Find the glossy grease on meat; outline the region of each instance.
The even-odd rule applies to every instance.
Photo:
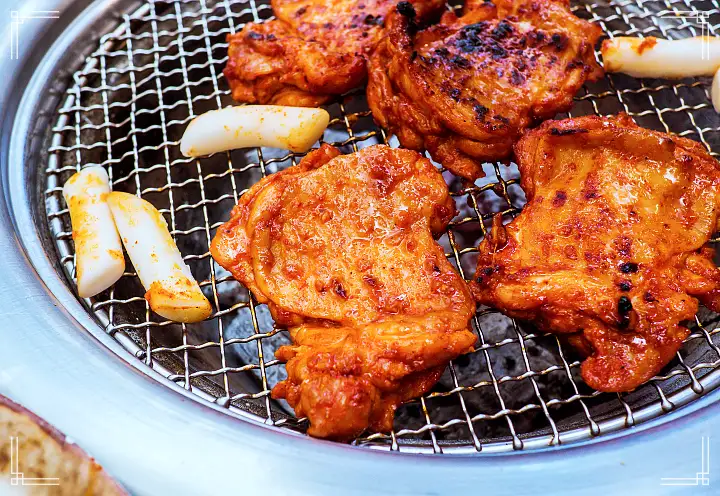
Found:
[[[376,431],[389,431],[397,404],[426,392],[437,380],[449,360],[471,350],[476,338],[468,327],[475,305],[466,283],[448,261],[434,237],[441,234],[456,211],[443,178],[429,161],[415,152],[376,145],[342,157],[336,148],[325,145],[309,154],[300,164],[265,178],[243,195],[228,222],[219,228],[210,250],[215,259],[251,290],[258,302],[266,303],[278,324],[289,328],[294,345],[280,348],[276,356],[287,363],[288,379],[274,387],[273,397],[287,399],[298,416],[308,416],[312,436],[345,440],[355,437],[369,427]]]
[[[483,176],[481,162],[506,158],[523,129],[540,120],[550,118],[571,107],[574,95],[586,80],[595,80],[603,74],[594,57],[594,46],[601,33],[600,27],[573,16],[566,0],[498,0],[494,2],[468,2],[461,18],[451,12],[444,14],[440,23],[421,30],[409,4],[388,16],[388,36],[380,42],[369,63],[368,103],[378,124],[396,134],[403,147],[429,151],[434,159],[458,175],[471,180]]]
[[[491,232],[482,242],[473,292],[478,302],[497,308],[510,316],[533,321],[543,331],[567,334],[570,342],[589,355],[580,368],[585,382],[599,391],[630,391],[658,373],[676,354],[689,332],[682,322],[694,318],[699,301],[715,311],[720,310],[720,273],[713,261],[714,250],[706,245],[717,227],[720,204],[720,166],[698,142],[640,128],[626,115],[605,118],[593,116],[547,122],[526,134],[514,147],[528,203],[520,215],[504,227],[498,216]]]

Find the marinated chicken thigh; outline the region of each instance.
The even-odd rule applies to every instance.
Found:
[[[344,156],[335,148],[325,144],[295,166],[265,178],[243,195],[227,223],[220,227],[210,249],[214,259],[250,289],[257,300],[268,305],[276,323],[289,329],[294,345],[281,348],[276,357],[287,362],[288,379],[274,387],[273,398],[286,398],[298,416],[308,416],[312,436],[346,440],[355,437],[367,428],[382,432],[391,429],[394,410],[401,402],[426,392],[438,379],[448,361],[471,350],[476,339],[468,325],[476,307],[468,288],[433,237],[441,234],[456,211],[439,170],[416,152],[378,145]]]
[[[594,46],[601,33],[600,27],[572,15],[567,0],[496,0],[492,2],[468,1],[461,17],[452,12],[445,13],[439,24],[422,29],[412,4],[403,1],[389,17],[386,29],[388,33],[370,59],[367,95],[369,105],[378,124],[397,135],[402,146],[420,151],[428,150],[434,159],[458,175],[470,180],[483,176],[481,162],[505,158],[511,153],[513,144],[526,127],[570,108],[575,94],[585,81],[597,79],[603,74],[594,57]]]
[[[490,234],[481,242],[476,278],[471,287],[478,302],[497,308],[510,316],[533,321],[543,331],[566,334],[588,356],[580,371],[586,383],[597,390],[610,392],[629,391],[655,376],[675,355],[690,332],[683,322],[694,318],[699,301],[714,311],[720,310],[720,272],[713,261],[714,250],[706,244],[717,229],[720,206],[720,166],[698,142],[640,128],[626,115],[605,118],[594,116],[547,122],[526,134],[514,147],[527,202],[521,214],[505,226],[497,216]]]

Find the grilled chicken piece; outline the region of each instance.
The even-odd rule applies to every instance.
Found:
[[[215,260],[249,288],[260,303],[267,303],[277,324],[288,327],[295,345],[280,348],[275,356],[287,362],[288,379],[273,388],[273,398],[286,398],[298,416],[309,417],[309,435],[348,441],[369,427],[376,431],[389,431],[397,404],[426,392],[438,379],[449,360],[471,350],[476,338],[468,326],[476,305],[465,282],[448,261],[433,236],[441,234],[456,211],[443,178],[430,162],[416,152],[377,145],[343,157],[336,148],[324,145],[304,158],[300,164],[265,178],[243,195],[227,223],[220,227],[210,249]]]
[[[272,0],[272,7],[277,19],[263,23],[252,23],[245,26],[242,31],[228,36],[228,62],[224,73],[232,90],[232,97],[239,102],[301,106],[318,106],[333,96],[343,94],[363,84],[367,77],[366,58],[375,47],[382,36],[385,17],[395,4],[396,0]],[[420,13],[429,14],[440,11],[445,4],[440,0],[414,0]]]
[[[506,158],[512,152],[512,145],[526,127],[570,108],[575,94],[585,81],[597,79],[603,74],[594,57],[594,46],[602,31],[597,26],[573,16],[566,0],[497,0],[493,2],[467,2],[462,18],[450,12],[444,14],[439,24],[419,31],[412,6],[406,2],[399,3],[397,11],[389,15],[386,29],[388,34],[371,57],[369,65],[368,102],[377,123],[397,135],[402,146],[420,151],[428,150],[434,159],[461,177],[472,180],[483,176],[481,162]]]
[[[698,142],[640,128],[626,115],[605,118],[595,116],[547,122],[526,134],[514,147],[528,203],[520,215],[505,227],[497,216],[490,235],[482,241],[473,292],[478,302],[498,308],[510,316],[534,321],[542,331],[571,334],[570,342],[592,355],[583,362],[581,372],[586,383],[597,390],[610,392],[629,391],[655,376],[673,357],[690,331],[681,322],[693,318],[698,308],[698,300],[714,311],[720,311],[720,272],[713,262],[714,250],[706,245],[717,228],[720,202],[720,166]]]

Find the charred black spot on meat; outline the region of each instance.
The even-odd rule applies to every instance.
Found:
[[[383,24],[384,19],[382,15],[373,16],[372,14],[368,14],[364,19],[364,23],[367,25],[375,25],[379,26]]]
[[[482,271],[482,272],[484,275],[489,276],[493,274],[494,270],[492,267],[485,267]]]
[[[508,56],[506,49],[498,44],[494,43],[490,45],[490,51],[492,54],[493,59],[497,60],[505,58]]]
[[[511,73],[511,79],[510,77],[511,82],[514,86],[518,86],[524,84],[526,80],[526,79],[525,75],[524,75],[516,69],[513,69]]]
[[[347,294],[343,286],[339,281],[335,281],[334,284],[333,289],[335,293],[336,294],[340,297],[344,299],[347,299]]]
[[[486,107],[480,104],[476,104],[473,108],[475,112],[476,116],[476,118],[480,121],[484,121],[484,120],[489,109]]]
[[[260,40],[264,39],[264,35],[261,35],[263,34],[252,31],[251,31],[247,34],[247,38],[248,38],[252,40]]]
[[[506,125],[508,125],[510,121],[509,120],[509,119],[501,115],[495,115],[494,114],[493,119],[502,123]]]
[[[535,45],[544,42],[544,41],[546,37],[545,33],[542,31],[536,31],[528,33],[528,37],[530,38],[531,45]]]
[[[472,24],[464,27],[461,32],[461,36],[465,36],[472,35],[476,36],[483,31],[488,27],[488,23],[485,21],[483,21],[478,23]]]
[[[552,45],[556,48],[557,51],[562,51],[567,47],[568,41],[568,37],[564,34],[560,33],[556,33],[552,35],[551,40]]]
[[[307,11],[307,6],[304,6],[300,8],[295,12],[295,16],[298,17],[304,15]]]
[[[626,292],[630,291],[632,289],[632,285],[630,282],[626,281],[622,281],[619,283],[619,287],[621,291]]]
[[[491,39],[489,40],[484,40],[480,39],[476,36],[457,40],[456,45],[457,48],[466,53],[479,52],[483,52],[490,53],[494,60],[499,60],[507,57],[508,53],[504,47],[496,41]]]
[[[462,68],[466,68],[470,67],[470,64],[468,60],[462,57],[456,55],[450,59],[450,62],[458,67]]]
[[[654,297],[651,292],[647,291],[644,295],[644,301],[648,303],[656,302],[657,301]]]
[[[410,56],[410,61],[414,61],[417,57],[418,56],[418,52],[417,51],[413,51]]]
[[[636,263],[630,262],[626,262],[621,264],[619,268],[622,273],[636,273],[638,270],[638,264]]]
[[[567,198],[567,196],[565,192],[561,190],[560,190],[558,191],[557,191],[552,203],[554,207],[559,207],[563,206],[566,202]]]
[[[622,315],[629,313],[633,308],[631,300],[626,296],[621,296],[618,301],[618,313]]]
[[[397,4],[396,8],[398,13],[410,19],[414,19],[416,16],[416,12],[414,6],[410,2],[406,1],[402,1]]]
[[[476,45],[470,39],[466,38],[460,38],[456,41],[455,45],[459,50],[465,53],[471,53],[476,49]]]
[[[622,296],[618,299],[617,308],[618,314],[620,315],[619,328],[623,329],[628,327],[630,322],[630,318],[629,314],[633,308],[631,300],[626,296]]]
[[[455,42],[456,48],[465,53],[471,53],[477,51],[483,46],[483,42],[478,35],[484,31],[488,26],[487,22],[482,22],[469,25],[464,27],[458,34],[458,38]]]
[[[459,101],[461,94],[461,90],[457,88],[453,88],[450,92],[450,96],[453,100],[458,101]]]
[[[504,21],[499,22],[496,28],[492,32],[492,36],[498,39],[502,39],[512,34],[513,30],[512,26],[508,22]]]
[[[550,128],[550,134],[554,136],[565,136],[572,135],[580,133],[587,133],[588,131],[587,129],[579,128],[562,129],[556,128]]]
[[[441,47],[434,50],[434,53],[439,56],[439,57],[444,58],[448,57],[450,53],[448,49],[444,47]]]

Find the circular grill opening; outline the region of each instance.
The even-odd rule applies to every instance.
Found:
[[[252,0],[150,1],[118,19],[117,28],[101,37],[97,47],[67,82],[66,94],[50,132],[45,181],[47,217],[68,285],[75,289],[70,219],[60,188],[66,179],[82,167],[101,164],[108,169],[114,189],[137,194],[153,203],[164,215],[180,249],[214,308],[213,317],[199,324],[183,325],[162,320],[150,311],[132,266],[113,288],[84,303],[104,329],[128,350],[125,360],[140,360],[166,377],[170,387],[186,388],[201,401],[212,401],[227,408],[228,413],[282,429],[303,432],[307,425],[283,402],[270,399],[270,389],[285,376],[284,366],[274,359],[274,350],[290,341],[286,331],[275,327],[267,309],[253,301],[247,290],[212,260],[207,246],[243,191],[265,176],[297,163],[302,156],[271,149],[238,150],[197,160],[182,157],[178,141],[191,118],[204,112],[233,104],[222,70],[227,60],[225,37],[248,23],[272,18],[270,5]],[[432,392],[399,408],[392,434],[369,433],[353,443],[381,449],[429,452],[486,452],[528,449],[583,440],[627,427],[674,410],[716,387],[720,380],[720,333],[718,316],[703,308],[690,326],[692,333],[674,361],[649,383],[629,394],[602,394],[587,387],[579,377],[580,357],[559,339],[491,310],[480,308],[472,325],[479,338],[475,351],[452,362]],[[716,158],[720,149],[720,118],[709,102],[709,80],[641,80],[613,74],[580,90],[571,112],[557,117],[628,112],[640,126],[681,135],[702,142]],[[524,200],[516,166],[509,164],[484,164],[487,176],[470,187],[444,171],[460,212],[439,242],[465,278],[474,272],[476,248],[496,212],[509,218],[520,213]],[[704,14],[693,18],[685,1],[641,2],[573,2],[575,15],[597,22],[609,36],[652,36],[675,38],[715,33],[720,10],[717,0],[692,3],[692,9]],[[374,124],[361,89],[325,107],[333,118],[322,139],[348,153],[378,143],[398,144]]]

